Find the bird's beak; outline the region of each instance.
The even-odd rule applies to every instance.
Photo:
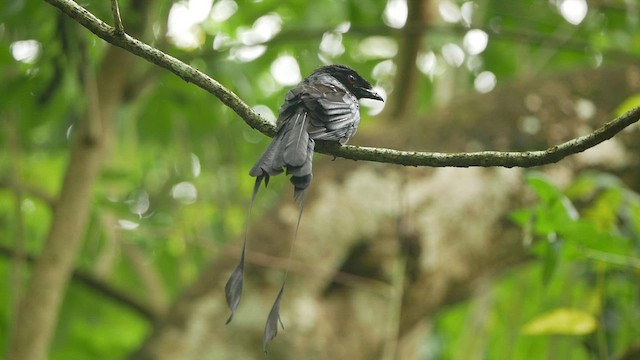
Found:
[[[362,89],[361,98],[368,98],[376,100],[383,101],[384,103],[384,99],[376,92],[372,89],[364,89],[365,88]]]

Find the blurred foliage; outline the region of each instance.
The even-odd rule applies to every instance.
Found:
[[[512,219],[523,228],[523,240],[536,258],[518,270],[508,274],[470,302],[455,307],[439,316],[434,325],[435,340],[432,348],[443,349],[435,358],[466,358],[481,352],[488,359],[529,359],[533,358],[602,359],[613,358],[637,343],[640,338],[640,258],[640,195],[624,186],[618,179],[609,174],[595,173],[584,174],[562,191],[539,173],[531,173],[528,178],[529,185],[539,200],[536,205],[512,212]]]
[[[139,270],[140,262],[121,245],[132,245],[144,253],[142,264],[156,274],[169,299],[175,298],[218,250],[241,232],[252,181],[245,173],[269,140],[247,126],[209,94],[139,59],[127,72],[131,81],[116,117],[116,144],[98,182],[84,249],[79,258],[78,269],[94,275],[135,298],[144,299],[149,292]],[[425,343],[426,353],[438,353],[437,358],[468,358],[475,351],[485,352],[487,358],[542,358],[551,351],[581,359],[598,352],[616,353],[639,337],[638,299],[638,260],[637,256],[640,209],[637,195],[606,174],[587,174],[563,192],[540,176],[532,176],[528,181],[541,200],[537,206],[514,213],[514,219],[526,229],[536,261],[507,275],[489,291],[490,307],[477,303],[477,299],[442,313],[435,322],[435,339]],[[72,125],[83,116],[87,105],[82,73],[88,71],[98,72],[108,45],[43,1],[15,0],[0,4],[0,103],[0,244],[12,248],[20,237],[28,253],[37,254],[48,231],[52,205],[40,193],[56,198],[66,166]],[[252,1],[214,0],[215,11],[232,11],[223,21],[209,15],[192,27],[199,44],[193,47],[178,47],[166,34],[169,11],[182,2],[130,0],[120,2],[126,30],[133,29],[139,38],[197,67],[239,95],[247,103],[276,113],[288,86],[278,82],[272,67],[281,56],[294,56],[303,77],[323,62],[348,63],[388,92],[392,92],[398,31],[384,24],[382,15],[387,3],[373,0],[288,1]],[[463,38],[469,26],[464,20],[446,21],[437,9],[424,39],[423,58],[434,57],[433,66],[421,66],[418,112],[426,112],[435,101],[434,87],[455,72],[457,77],[453,95],[474,92],[473,82],[483,70],[495,73],[498,83],[534,74],[623,63],[640,55],[640,24],[636,8],[622,1],[598,2],[578,27],[565,22],[554,2],[483,1],[432,1],[434,10],[444,3],[456,9],[471,6],[473,26],[490,32],[488,48],[480,55],[466,55],[459,67],[447,61],[442,49],[449,43],[463,49]],[[50,359],[121,358],[140,344],[151,324],[139,314],[94,291],[73,283],[67,293]],[[12,281],[3,281],[0,300],[0,338],[6,339],[11,317]],[[558,311],[570,314],[568,323],[581,323],[589,315],[596,319],[595,330],[586,335],[571,335],[557,323]],[[246,37],[246,33],[274,14],[279,28],[267,39]],[[256,206],[256,214],[269,208],[286,185],[285,181],[274,181]],[[108,2],[91,0],[80,3],[109,24],[111,15]],[[37,50],[33,59],[16,61],[16,45],[25,40],[35,40]],[[365,47],[375,34],[393,45],[381,52]],[[14,181],[39,191],[17,194],[9,184]],[[11,279],[10,262],[1,260],[0,273],[3,279]],[[366,119],[362,127],[375,126],[376,122]],[[6,341],[0,342],[0,354],[5,353]],[[245,58],[254,50],[259,56]],[[145,13],[136,12],[145,3]],[[626,101],[637,104],[637,96]]]

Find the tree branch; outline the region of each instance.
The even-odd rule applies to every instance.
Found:
[[[149,321],[153,321],[159,317],[159,314],[149,305],[132,297],[127,293],[116,288],[104,281],[88,273],[75,269],[72,274],[72,279],[101,295],[111,299],[131,309]],[[16,250],[0,243],[0,256],[10,258],[15,255]],[[31,254],[25,254],[25,260],[30,263],[36,262],[36,257]]]
[[[56,198],[43,189],[39,188],[23,182],[23,183],[19,185],[24,193],[24,195],[27,195],[41,201],[51,208],[55,207],[57,200]],[[15,192],[18,191],[17,187],[18,185],[14,183],[8,178],[0,177],[0,189],[6,188],[11,190]]]
[[[117,0],[111,0],[111,6],[114,19],[115,33],[116,35],[120,35],[120,36],[124,34],[124,27],[121,18],[119,6]]]
[[[341,146],[336,143],[326,142],[316,144],[316,151],[348,159],[388,163],[409,166],[454,167],[492,167],[497,166],[510,168],[515,167],[534,167],[557,162],[570,155],[585,151],[611,138],[625,128],[640,120],[640,106],[609,122],[587,135],[582,136],[544,150],[538,151],[510,152],[487,151],[466,153],[445,153],[402,151],[390,149],[353,146],[349,145]]]
[[[542,151],[506,152],[489,151],[470,153],[442,153],[407,151],[401,151],[389,149],[351,146],[341,146],[335,143],[319,143],[315,151],[347,159],[390,163],[408,166],[457,167],[481,166],[486,167],[496,166],[509,167],[532,167],[556,162],[570,155],[583,151],[609,139],[626,127],[640,120],[640,107],[635,109],[611,121],[588,135],[580,137]],[[275,134],[275,126],[262,118],[235,94],[204,73],[161,51],[126,34],[118,34],[117,30],[111,27],[71,0],[45,0],[101,38],[175,74],[184,80],[192,83],[216,96],[219,100],[234,111],[250,126],[271,137]]]
[[[140,57],[173,73],[188,82],[192,83],[214,95],[227,106],[237,113],[249,126],[272,137],[275,133],[275,126],[261,117],[235,94],[210,77],[200,71],[161,51],[126,34],[118,35],[114,29],[84,8],[70,0],[45,0],[104,40],[114,45],[124,49]]]

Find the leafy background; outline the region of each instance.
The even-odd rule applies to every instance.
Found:
[[[276,65],[284,60],[295,80],[295,65],[303,77],[322,63],[349,63],[389,96],[383,113],[364,105],[360,144],[379,146],[402,142],[402,138],[379,137],[391,127],[426,126],[432,119],[456,110],[456,99],[474,99],[510,86],[573,72],[634,67],[640,56],[640,7],[633,1],[451,1],[261,1],[215,0],[198,13],[201,3],[134,0],[120,2],[126,31],[207,73],[271,120],[289,87]],[[165,314],[210,265],[222,257],[224,246],[236,244],[245,224],[246,205],[253,181],[245,174],[270,139],[247,127],[234,113],[205,92],[137,58],[124,70],[128,78],[114,117],[115,136],[92,194],[90,215],[74,275],[66,291],[50,352],[50,359],[126,358],[148,345],[147,337],[161,326],[149,317]],[[409,352],[374,353],[380,358],[453,359],[632,359],[640,356],[640,315],[639,272],[640,196],[633,160],[618,167],[566,165],[572,176],[564,176],[554,167],[522,175],[523,191],[503,219],[521,229],[510,238],[524,250],[523,260],[503,267],[478,289],[454,302],[444,304],[422,320],[425,327]],[[90,111],[91,84],[110,46],[44,2],[18,0],[3,3],[0,9],[0,146],[0,228],[2,291],[0,353],[6,355],[16,307],[29,276],[30,262],[16,255],[17,248],[37,259],[47,235],[78,122]],[[601,97],[602,103],[577,94],[576,121],[550,116],[556,124],[530,118],[509,120],[510,126],[495,125],[510,141],[506,149],[537,149],[571,137],[568,128],[592,127],[639,104],[638,90],[630,86],[622,96]],[[462,151],[506,147],[494,142],[488,119],[463,140],[424,142],[419,150]],[[275,212],[288,201],[289,188],[280,178],[259,196],[254,218]],[[190,28],[194,44],[180,44],[176,36],[167,36],[168,20],[182,6],[202,18]],[[481,29],[489,36],[486,50],[472,55],[463,40],[470,29]],[[81,5],[110,24],[109,2],[85,1]],[[575,25],[561,10],[572,3],[586,6],[589,12]],[[235,354],[231,346],[205,358],[238,358],[260,354],[257,340],[245,355]],[[20,58],[16,48],[25,40],[37,41],[33,57]],[[526,138],[512,129],[544,128],[542,139]],[[454,135],[469,118],[460,116],[459,121],[441,126]],[[619,161],[630,158],[637,145],[614,152]],[[409,7],[409,23],[402,29],[402,16],[390,10]],[[506,107],[524,101],[515,94],[499,102]],[[637,142],[637,125],[624,135]],[[602,93],[618,84],[596,83]],[[491,111],[497,119],[507,112],[497,107]],[[627,70],[629,82],[637,81],[638,73]],[[289,358],[283,348],[273,358]],[[275,341],[288,336],[289,327]],[[135,309],[138,302],[148,313]],[[326,178],[340,176],[327,171]],[[215,331],[230,331],[217,325]]]

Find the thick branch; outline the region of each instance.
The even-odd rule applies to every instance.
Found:
[[[510,152],[489,151],[472,153],[456,153],[452,154],[408,151],[350,146],[340,146],[336,144],[318,144],[316,151],[352,160],[363,160],[413,166],[454,167],[468,167],[473,166],[532,167],[556,162],[569,155],[584,151],[612,137],[626,127],[640,120],[640,108],[637,108],[606,124],[592,133],[542,151]],[[269,136],[274,136],[275,127],[257,114],[235,94],[213,79],[196,69],[126,34],[118,35],[117,31],[71,0],[45,0],[106,41],[124,49],[174,73],[186,81],[194,84],[214,95],[235,112],[250,126]]]

